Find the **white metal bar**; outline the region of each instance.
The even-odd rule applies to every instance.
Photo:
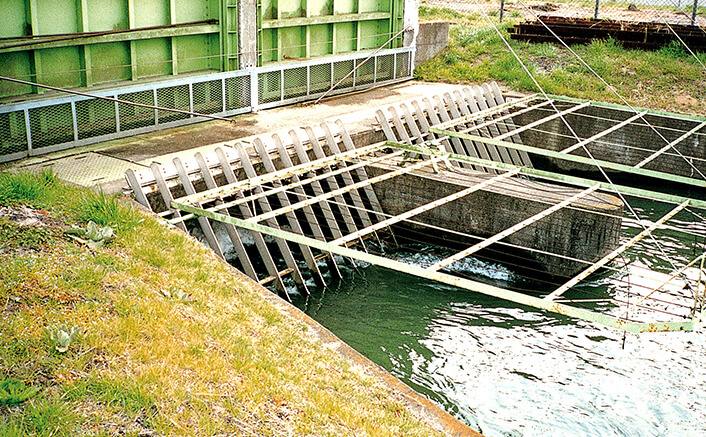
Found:
[[[483,189],[497,182],[518,174],[520,170],[516,169],[492,178],[447,196],[428,203],[377,223],[361,230],[330,242],[330,244],[341,245],[354,240],[371,233],[425,212],[456,200]]]
[[[655,159],[687,138],[700,130],[706,126],[706,120],[698,125],[675,140],[671,142],[639,163],[634,167],[640,168]]]
[[[690,200],[686,200],[665,215],[656,222],[610,253],[587,269],[582,272],[548,295],[543,298],[550,301],[561,295],[568,290],[590,275],[595,272],[635,244],[643,238],[655,230],[689,205]]]
[[[577,143],[560,151],[560,153],[564,153],[568,154],[575,150],[595,141],[623,127],[637,119],[642,117],[648,113],[646,111],[633,115],[633,116],[613,126]]]
[[[362,187],[393,178],[400,175],[414,171],[442,160],[440,157],[433,157],[433,158],[420,162],[404,168],[393,171],[335,190],[311,198],[291,205],[286,208],[281,208],[268,213],[262,214],[247,220],[252,223],[255,223],[269,219],[290,211],[302,208],[308,205],[312,205]]]
[[[565,207],[579,199],[584,197],[600,188],[600,184],[596,184],[566,199],[559,203],[528,218],[505,230],[470,247],[438,262],[427,268],[429,271],[437,271],[482,249],[489,246],[518,231],[536,222]],[[520,171],[516,169],[516,174]]]
[[[502,140],[525,131],[533,128],[539,125],[544,124],[552,120],[569,114],[575,112],[588,106],[590,106],[590,102],[586,102],[558,112],[536,121],[507,132],[506,133],[494,138],[496,140]]]

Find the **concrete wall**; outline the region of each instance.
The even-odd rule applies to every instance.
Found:
[[[496,184],[484,191],[480,191],[417,216],[415,220],[449,229],[483,237],[488,237],[500,232],[574,194],[577,190],[523,180],[511,180]],[[613,196],[601,194],[595,194],[573,204],[582,208],[578,210],[565,208],[508,237],[503,241],[529,248],[545,251],[592,262],[596,261],[618,246],[621,228],[622,202]],[[419,173],[401,176],[375,185],[375,191],[386,213],[396,215],[494,176],[480,173],[442,171],[435,174],[427,174],[420,178]],[[562,276],[571,276],[586,268],[587,264],[537,253],[531,255],[538,265],[519,265],[528,268],[540,268],[550,274]],[[517,254],[519,250],[505,247],[501,250],[515,257],[515,263],[521,262],[529,253]],[[370,177],[387,172],[388,168],[374,167],[369,170]],[[461,244],[468,246],[475,244],[480,240],[463,241],[455,236]],[[429,228],[419,227],[427,235],[434,234]]]
[[[698,126],[702,122],[673,116],[649,114],[644,119],[651,125],[655,127],[660,136],[653,129],[640,119],[607,135],[591,145],[589,149],[596,159],[634,166],[667,144],[664,139],[670,142],[674,141],[684,133]],[[636,114],[624,109],[589,106],[578,111],[581,115],[571,114],[564,117],[580,138],[589,138]],[[558,118],[538,127],[538,130],[530,130],[520,133],[523,143],[530,146],[559,151],[577,142],[562,120]],[[643,168],[694,178],[693,168],[681,157],[672,151],[661,155]],[[691,163],[703,173],[706,173],[706,128],[702,128],[699,135],[692,135],[675,146],[681,154],[702,159]],[[595,167],[561,160],[533,156],[532,161],[537,166],[552,170],[567,171],[595,171]],[[532,111],[513,118],[519,127],[547,116],[547,111]],[[582,150],[572,153],[579,156],[588,156]],[[557,107],[561,110],[574,104],[564,104]]]
[[[450,24],[447,22],[423,22],[419,24],[419,32],[416,38],[416,48],[414,66],[416,67],[432,58],[449,44],[449,34]]]

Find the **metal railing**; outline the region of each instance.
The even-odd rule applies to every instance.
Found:
[[[95,95],[114,98],[124,101],[213,115],[230,116],[318,98],[355,68],[360,67],[333,90],[330,94],[339,94],[411,78],[413,70],[413,48],[382,50],[363,64],[369,53],[355,53],[342,56],[331,56],[303,62],[284,63],[246,70],[187,77],[91,92]],[[207,118],[188,114],[171,112],[83,96],[67,95],[4,105],[0,106],[0,163],[138,134],[203,121]]]

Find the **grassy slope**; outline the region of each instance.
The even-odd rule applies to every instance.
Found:
[[[664,110],[702,116],[706,115],[706,70],[687,52],[676,44],[654,52],[624,49],[611,40],[572,47],[576,53],[633,106]],[[415,77],[420,80],[459,83],[498,81],[517,91],[538,92],[537,88],[497,34],[484,18],[474,14],[466,15],[450,10],[421,6],[420,19],[441,19],[458,23],[452,27],[449,46],[441,53],[415,70]],[[607,102],[622,103],[619,98],[584,66],[563,46],[548,43],[534,44],[509,40],[507,28],[519,19],[516,15],[498,27],[546,93]],[[706,53],[699,53],[699,58],[706,65]]]
[[[0,217],[0,381],[11,378],[42,389],[38,394],[18,406],[3,406],[0,395],[0,437],[28,434],[47,435],[210,435],[234,433],[238,435],[430,435],[434,432],[414,419],[388,389],[314,339],[305,325],[281,314],[200,243],[106,198],[56,183],[52,177],[9,176],[0,173],[0,204],[29,204],[46,212],[55,226],[41,228],[23,227]],[[88,218],[117,227],[119,236],[106,247],[92,250],[65,237],[60,230],[67,223],[84,223]],[[80,332],[65,353],[57,352],[45,329],[57,325],[77,326]],[[190,298],[177,297],[177,289],[188,293]]]

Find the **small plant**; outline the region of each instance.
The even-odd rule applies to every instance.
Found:
[[[47,192],[47,188],[53,186],[56,180],[52,170],[43,170],[40,174],[24,173],[14,174],[0,173],[0,206],[6,206],[21,203],[34,203],[41,199]]]
[[[189,294],[180,288],[176,288],[168,290],[164,289],[160,290],[163,295],[168,298],[173,298],[182,302],[189,302],[194,301]]]
[[[23,382],[13,378],[9,378],[0,382],[0,406],[15,406],[24,402],[37,394],[40,390],[38,387],[28,386]]]
[[[77,228],[67,230],[65,233],[75,240],[87,245],[89,247],[94,249],[102,247],[114,239],[115,235],[113,228],[106,226],[100,226],[90,220],[85,229]]]
[[[119,232],[126,231],[135,227],[140,223],[137,213],[130,207],[121,204],[117,195],[106,195],[102,190],[97,193],[89,193],[84,196],[78,210],[78,220],[86,222],[93,222],[98,225],[104,226],[109,226]]]
[[[54,233],[50,230],[43,228],[29,226],[24,227],[4,218],[0,218],[0,250],[7,248],[15,248],[19,247],[31,249],[38,249],[43,246],[45,246],[54,241],[55,237]]]
[[[63,353],[67,351],[74,338],[78,331],[78,327],[75,326],[70,329],[65,326],[47,328],[50,340],[55,344],[55,348],[58,352]]]

